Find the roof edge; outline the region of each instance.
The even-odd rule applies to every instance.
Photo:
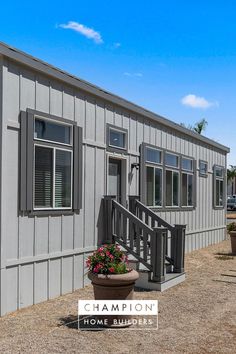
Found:
[[[69,73],[51,65],[26,53],[8,45],[0,41],[0,54],[21,63],[47,75],[53,77],[66,83],[103,99],[111,102],[128,110],[141,115],[149,119],[159,123],[165,126],[173,129],[183,134],[217,148],[227,153],[231,152],[229,148],[213,140],[201,135],[182,126],[168,119],[150,111],[119,96],[105,90],[99,87],[81,79]]]

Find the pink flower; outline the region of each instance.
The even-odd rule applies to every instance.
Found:
[[[108,251],[106,251],[106,255],[109,256],[110,256],[110,252]]]
[[[111,267],[108,269],[110,273],[114,273],[115,271],[114,267]]]

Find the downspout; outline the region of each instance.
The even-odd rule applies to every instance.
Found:
[[[2,275],[2,267],[3,269],[2,260],[2,255],[3,251],[2,246],[2,214],[3,210],[2,199],[2,146],[3,116],[3,56],[0,55],[0,316],[1,316],[3,312],[2,305],[2,286],[3,282]]]

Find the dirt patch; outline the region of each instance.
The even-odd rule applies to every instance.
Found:
[[[236,213],[228,213],[227,215],[227,219],[236,219]]]
[[[230,241],[225,241],[220,244],[196,251],[186,256],[186,269],[187,277],[185,282],[162,293],[151,291],[135,291],[135,299],[159,299],[159,331],[123,331],[81,332],[77,330],[76,321],[78,299],[92,299],[93,295],[91,285],[74,293],[7,315],[0,319],[0,343],[1,353],[79,353],[83,354],[92,353],[185,353],[235,353],[236,329],[236,257],[230,254]]]

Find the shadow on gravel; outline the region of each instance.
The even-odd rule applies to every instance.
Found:
[[[134,291],[137,292],[151,292],[155,290],[141,288],[139,287],[134,287]]]
[[[60,318],[60,322],[62,322],[57,326],[62,327],[60,326],[65,326],[72,329],[78,329],[78,316],[73,315],[69,315],[69,316],[62,318]]]
[[[225,253],[217,252],[219,253],[215,253],[215,258],[219,259],[220,260],[227,260],[234,259],[235,256],[236,258],[236,254],[229,252]]]
[[[98,331],[105,330],[104,326],[97,324],[97,318],[93,316],[78,316],[80,317],[73,315],[69,315],[69,316],[62,318],[60,318],[61,323],[58,326],[58,327],[65,326],[71,329],[82,330],[89,330]],[[95,325],[96,323],[96,327]]]

